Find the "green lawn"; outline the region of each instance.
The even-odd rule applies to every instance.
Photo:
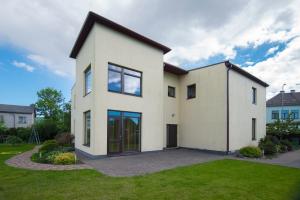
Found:
[[[25,151],[33,147],[29,145],[19,146],[15,147],[0,145],[0,200],[9,200],[26,199],[30,200],[39,199],[43,200],[52,199],[62,200],[63,199],[124,199],[178,199],[182,200],[187,199],[202,199],[209,200],[213,199],[222,200],[249,199],[253,200],[272,199],[292,200],[300,199],[300,170],[296,169],[248,162],[235,160],[227,160],[217,161],[169,170],[149,175],[129,178],[114,178],[103,175],[93,170],[83,170],[60,172],[35,171],[12,168],[5,165],[4,161],[18,152]]]

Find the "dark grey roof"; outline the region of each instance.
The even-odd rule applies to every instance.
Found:
[[[4,104],[0,104],[0,112],[11,113],[17,113],[30,114],[34,113],[34,107],[28,106],[11,105]]]
[[[293,92],[289,93],[280,93],[275,96],[267,101],[267,107],[285,106],[300,106],[300,92]]]

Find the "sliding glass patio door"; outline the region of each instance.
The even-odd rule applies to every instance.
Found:
[[[117,154],[135,152],[139,152],[140,150],[141,127],[141,113],[131,112],[126,112],[110,110],[108,112],[108,154]]]

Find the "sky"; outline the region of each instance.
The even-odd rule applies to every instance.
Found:
[[[26,105],[33,103],[37,100],[36,91],[46,87],[52,87],[62,91],[67,102],[70,98],[70,91],[75,79],[75,60],[68,57],[88,11],[93,11],[171,48],[173,50],[164,56],[165,61],[175,64],[184,68],[189,69],[228,60],[258,77],[270,85],[267,89],[267,99],[273,96],[281,90],[282,84],[286,83],[285,91],[293,89],[300,91],[300,62],[300,21],[300,0],[248,0],[228,0],[224,1],[216,0],[187,0],[183,1],[163,0],[63,0],[32,0],[28,1],[20,0],[1,1],[0,19],[0,103]]]

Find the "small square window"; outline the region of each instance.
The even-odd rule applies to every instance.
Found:
[[[18,123],[21,124],[26,124],[27,123],[26,116],[19,116],[18,119]]]
[[[175,97],[175,87],[169,86],[168,87],[168,96],[171,97]]]
[[[276,111],[272,111],[272,119],[279,119],[279,112],[277,109]]]
[[[192,84],[192,85],[187,86],[187,99],[195,98],[196,96],[196,84]]]

